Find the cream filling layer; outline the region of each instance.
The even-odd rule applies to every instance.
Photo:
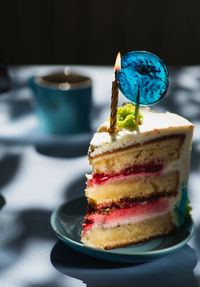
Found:
[[[101,214],[95,213],[88,216],[86,218],[94,223],[89,228],[85,227],[87,232],[87,229],[100,228],[111,228],[115,227],[119,225],[129,224],[133,224],[142,221],[160,216],[174,210],[175,203],[176,199],[166,198],[161,198],[153,202],[144,202],[141,204],[137,204],[137,205],[130,208],[117,209],[111,212],[109,215],[105,214]]]
[[[119,225],[131,224],[135,224],[135,223],[143,221],[148,219],[152,219],[158,217],[167,213],[171,210],[169,209],[170,210],[166,210],[166,211],[154,214],[148,215],[135,216],[125,217],[121,219],[114,220],[108,223],[101,224],[99,223],[95,223],[92,227],[92,229],[97,228],[111,228],[115,227]]]

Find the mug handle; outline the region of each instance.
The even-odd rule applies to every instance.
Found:
[[[29,77],[28,84],[30,88],[31,88],[33,92],[36,92],[36,88],[35,79],[34,81],[35,77],[33,75],[30,79]]]

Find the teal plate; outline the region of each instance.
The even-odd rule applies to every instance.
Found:
[[[62,205],[52,213],[51,220],[51,225],[58,238],[64,242],[65,244],[82,253],[99,259],[115,262],[133,263],[146,262],[150,261],[169,254],[178,250],[184,246],[188,242],[192,236],[194,232],[194,224],[191,218],[188,218],[183,226],[176,231],[169,235],[161,237],[156,239],[150,240],[144,243],[136,244],[127,247],[105,250],[89,247],[82,244],[80,240],[80,236],[82,229],[82,225],[87,206],[87,202],[86,198],[78,198]]]

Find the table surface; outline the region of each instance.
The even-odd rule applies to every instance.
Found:
[[[195,234],[188,244],[180,250],[170,255],[149,263],[134,265],[127,265],[108,263],[87,257],[72,250],[57,240],[50,226],[50,216],[53,210],[63,203],[84,194],[85,182],[85,173],[89,172],[90,168],[86,154],[76,156],[75,150],[72,157],[58,158],[51,156],[46,156],[37,152],[33,145],[9,145],[0,141],[0,186],[1,190],[0,205],[1,209],[0,214],[0,286],[13,287],[31,287],[94,286],[196,286],[200,283],[200,194],[198,189],[200,184],[200,144],[199,140],[200,132],[200,67],[183,67],[176,69],[170,67],[170,85],[168,95],[159,103],[154,106],[156,110],[161,111],[168,110],[186,117],[196,125],[194,136],[192,156],[191,173],[189,183],[189,197],[193,208],[192,214],[196,227]],[[28,78],[33,75],[51,70],[59,69],[63,67],[33,67],[12,67],[9,71],[12,82],[12,90],[0,95],[0,128],[10,120],[16,121],[33,110],[32,101],[32,94],[27,85]],[[74,66],[73,69],[91,76],[93,80],[93,109],[96,115],[93,125],[94,130],[104,118],[109,116],[111,82],[113,75],[113,67],[98,67]],[[120,102],[126,101],[124,97],[120,94]]]

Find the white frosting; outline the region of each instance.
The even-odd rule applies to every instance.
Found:
[[[174,134],[187,133],[187,130],[191,130],[192,123],[187,120],[179,115],[167,112],[165,113],[158,113],[147,107],[141,107],[140,112],[143,117],[142,124],[138,128],[133,130],[127,129],[120,129],[116,135],[112,135],[107,132],[96,132],[90,144],[89,156],[92,158],[107,152],[111,152],[115,150],[121,149],[138,143],[142,144],[145,142],[161,136],[165,136]],[[107,121],[102,125],[100,126],[99,130],[106,130],[109,126],[109,121]]]

